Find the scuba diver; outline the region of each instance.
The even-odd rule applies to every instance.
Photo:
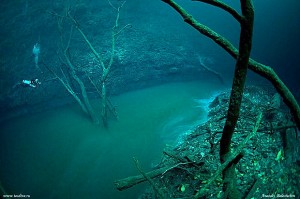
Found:
[[[22,85],[28,87],[28,86],[34,88],[38,87],[41,83],[37,78],[35,78],[31,80],[22,80]]]

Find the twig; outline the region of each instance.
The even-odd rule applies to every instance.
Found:
[[[110,0],[108,0],[108,2],[113,9],[118,10],[118,8],[117,8],[112,4]]]
[[[206,70],[214,75],[219,79],[222,84],[224,84],[224,81],[221,74],[214,70],[208,67],[204,62],[204,60],[205,58],[198,56],[198,60],[199,60],[201,66]]]
[[[116,39],[117,40],[118,39],[118,35],[122,32],[127,28],[131,28],[133,26],[130,24],[126,24],[125,26],[121,28],[118,32],[115,33]]]
[[[172,158],[180,161],[181,162],[187,162],[187,160],[186,159],[176,155],[172,152],[168,151],[163,151],[164,154]]]
[[[177,164],[172,166],[168,168],[161,174],[161,178],[162,178],[164,174],[165,174],[169,171],[175,168],[179,168],[179,166],[184,165],[191,164],[195,164],[192,162],[180,162],[182,163],[177,163]]]

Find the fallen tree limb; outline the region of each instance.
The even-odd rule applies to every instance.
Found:
[[[114,183],[117,189],[120,191],[127,189],[137,184],[138,184],[147,180],[143,175],[135,175],[137,176],[132,176],[122,179],[115,181]],[[171,167],[169,166],[167,166],[145,173],[148,177],[152,179],[153,178],[157,177],[161,175],[167,170]]]
[[[163,176],[168,172],[176,168],[184,169],[179,166],[185,165],[189,165],[190,164],[196,166],[194,167],[198,167],[203,164],[205,163],[201,162],[192,162],[189,160],[185,158],[180,157],[170,152],[165,152],[164,150],[164,154],[180,162],[175,163],[172,165],[165,166],[146,173],[144,171],[142,175],[131,176],[126,178],[115,181],[114,183],[117,189],[120,191],[127,189],[135,185],[157,177],[160,176],[162,177]],[[147,178],[145,177],[146,175],[147,177]]]

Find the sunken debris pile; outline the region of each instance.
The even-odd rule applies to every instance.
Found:
[[[259,113],[263,112],[263,117],[257,132],[248,142],[243,149],[243,157],[238,164],[236,171],[238,188],[243,195],[248,198],[260,198],[264,195],[287,195],[287,197],[300,196],[300,168],[297,164],[299,157],[299,142],[294,125],[291,121],[291,117],[287,110],[281,102],[279,94],[270,94],[270,91],[256,87],[249,87],[245,89],[240,117],[235,133],[232,140],[232,146],[233,150],[252,132]],[[133,177],[135,182],[123,181],[121,180],[116,182],[116,186],[121,190],[132,186],[143,181],[148,181],[151,186],[138,198],[143,199],[168,198],[193,198],[198,191],[205,186],[220,167],[219,152],[219,143],[222,131],[226,118],[230,91],[218,95],[210,105],[209,118],[207,122],[199,126],[191,133],[183,137],[177,146],[165,149],[161,163],[152,171],[147,173],[139,169],[141,175]],[[222,177],[220,174],[207,188],[201,198],[222,198],[223,194],[222,189]]]

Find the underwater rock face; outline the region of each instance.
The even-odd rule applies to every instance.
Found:
[[[0,111],[6,113],[14,112],[19,114],[35,112],[61,105],[74,102],[70,95],[58,80],[47,68],[55,71],[60,78],[69,79],[70,75],[67,68],[61,60],[63,56],[59,47],[62,45],[60,38],[62,36],[67,38],[70,34],[70,27],[65,27],[62,35],[58,32],[57,18],[49,13],[62,13],[64,8],[64,2],[58,1],[49,2],[43,1],[26,3],[22,2],[14,3],[8,1],[2,5],[5,11],[1,13],[1,22],[6,23],[6,28],[1,30],[4,40],[1,40],[2,51],[0,89]],[[114,95],[129,91],[169,82],[192,80],[204,78],[201,74],[196,57],[197,49],[194,45],[196,38],[191,42],[183,39],[189,35],[170,35],[168,28],[162,29],[161,27],[170,23],[159,10],[157,14],[147,9],[147,16],[140,3],[135,2],[126,2],[120,16],[120,26],[131,24],[130,28],[126,28],[119,36],[114,50],[115,56],[107,82],[108,95]],[[83,31],[99,53],[103,58],[104,62],[108,62],[111,51],[111,30],[115,23],[116,13],[106,0],[98,2],[80,3],[76,6],[76,18],[81,26]],[[69,53],[75,66],[78,77],[82,79],[87,89],[90,98],[97,98],[98,94],[88,78],[90,78],[98,85],[103,71],[99,68],[100,64],[76,30],[73,30],[73,35],[70,45]],[[37,89],[24,88],[18,85],[22,80],[30,80],[37,77],[42,83]],[[74,81],[70,81],[70,85],[78,92],[78,84]],[[41,51],[37,48],[31,49],[38,42]],[[40,12],[41,8],[44,8],[50,12]],[[27,11],[19,13],[21,8]],[[153,3],[152,7],[161,4]]]

